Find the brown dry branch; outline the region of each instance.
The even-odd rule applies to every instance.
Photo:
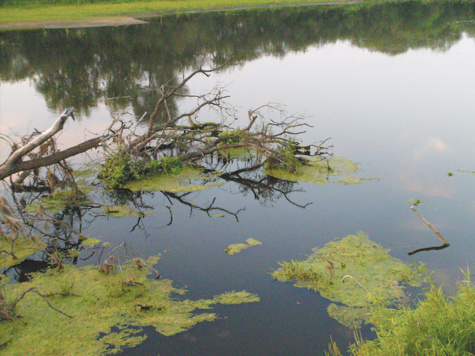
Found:
[[[28,137],[24,137],[21,144],[11,143],[11,147],[12,151],[7,160],[0,165],[0,180],[10,177],[14,174],[22,172],[18,179],[20,183],[32,172],[34,173],[38,168],[50,166],[58,163],[70,157],[78,155],[91,149],[96,148],[108,138],[108,135],[102,135],[83,142],[79,144],[62,151],[57,151],[54,141],[50,140],[63,129],[67,119],[70,117],[74,118],[73,113],[74,109],[70,108],[63,111],[51,127],[42,133],[36,132]],[[39,148],[39,152],[35,154],[33,151]]]
[[[19,317],[13,312],[16,306],[28,293],[34,293],[41,297],[50,308],[59,313],[69,318],[74,318],[69,315],[54,307],[49,301],[46,296],[39,292],[36,288],[32,287],[17,296],[11,303],[7,303],[4,298],[0,299],[1,302],[0,307],[0,320],[13,320]]]
[[[450,246],[449,242],[445,239],[442,235],[433,225],[420,215],[420,214],[414,206],[411,206],[411,208],[422,221],[436,234],[443,243],[446,246]]]

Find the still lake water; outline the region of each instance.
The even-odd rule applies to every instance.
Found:
[[[372,240],[391,250],[392,255],[407,262],[424,262],[437,280],[452,288],[462,277],[460,268],[473,267],[475,215],[474,175],[475,159],[475,3],[431,4],[400,3],[369,7],[325,7],[169,16],[151,20],[149,25],[94,29],[34,31],[0,33],[0,131],[5,134],[47,128],[62,109],[73,105],[79,111],[81,122],[68,124],[62,138],[64,145],[81,140],[87,130],[100,133],[112,116],[124,111],[137,118],[154,106],[158,86],[169,80],[179,81],[183,68],[187,73],[201,63],[207,65],[227,59],[238,60],[240,64],[213,74],[210,78],[196,78],[186,89],[191,93],[200,93],[216,85],[226,86],[231,104],[242,109],[236,124],[245,124],[247,110],[270,102],[284,104],[288,113],[304,113],[311,127],[302,137],[307,144],[331,137],[332,153],[360,163],[360,176],[380,179],[359,184],[318,186],[301,183],[291,186],[289,194],[247,188],[231,181],[210,190],[186,195],[183,199],[197,206],[207,206],[215,199],[214,206],[239,214],[216,219],[160,193],[143,193],[143,202],[155,209],[153,214],[144,218],[132,232],[137,218],[114,219],[101,216],[84,216],[83,232],[118,245],[125,241],[135,254],[146,257],[163,253],[156,268],[163,277],[188,290],[187,299],[208,298],[225,291],[245,289],[260,296],[260,303],[215,307],[220,320],[201,324],[186,332],[167,338],[147,329],[148,340],[123,355],[321,355],[332,337],[343,350],[352,340],[352,331],[330,318],[325,310],[330,302],[311,291],[274,281],[269,274],[283,261],[301,258],[335,238],[364,231]],[[425,201],[418,210],[452,243],[448,249],[407,255],[417,248],[440,245],[440,241],[412,212],[406,200],[416,198]],[[231,256],[223,252],[229,244],[243,242],[251,236],[264,244]],[[192,105],[188,102],[175,102],[176,113]],[[1,159],[5,159],[6,147],[1,146]],[[173,223],[167,226],[172,211]]]

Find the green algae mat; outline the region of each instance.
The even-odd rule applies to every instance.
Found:
[[[262,245],[262,242],[259,241],[252,238],[250,238],[246,240],[247,244],[242,243],[234,244],[229,245],[225,250],[226,254],[232,255],[238,253],[239,253],[243,250],[248,248],[252,246],[255,246]]]
[[[43,250],[46,246],[46,244],[36,237],[32,237],[28,238],[20,235],[15,238],[7,239],[2,235],[0,233],[0,251],[3,251],[0,254],[0,269],[11,267],[20,263],[27,258],[39,251]]]
[[[259,301],[259,297],[245,291],[229,292],[216,296],[212,299],[190,300],[179,300],[171,295],[184,294],[184,290],[173,288],[171,280],[147,278],[148,275],[158,276],[152,266],[159,260],[155,257],[148,260],[134,259],[120,266],[116,264],[108,264],[101,267],[95,266],[77,267],[69,265],[59,269],[52,269],[43,274],[35,274],[30,282],[13,284],[7,284],[4,279],[0,318],[0,342],[2,355],[96,355],[116,353],[126,347],[131,347],[142,342],[146,337],[141,331],[141,327],[152,326],[160,333],[166,336],[172,335],[186,330],[201,322],[216,320],[217,314],[208,311],[216,304],[239,304]],[[8,307],[15,304],[13,311]]]
[[[344,184],[355,184],[360,183],[366,180],[375,180],[375,178],[362,178],[355,176],[359,169],[358,163],[352,161],[341,157],[333,157],[329,159],[324,159],[318,156],[307,159],[307,163],[298,166],[295,172],[290,172],[284,169],[264,169],[267,174],[276,178],[297,182],[310,183],[318,185],[325,185],[329,183]]]
[[[138,180],[132,181],[125,184],[124,188],[134,191],[164,191],[173,193],[184,192],[191,192],[210,189],[211,187],[221,184],[219,183],[203,184],[216,177],[214,175],[201,173],[203,172],[199,169],[186,166],[177,174],[167,174],[151,175]],[[198,180],[199,180],[201,184],[192,184],[192,182]]]
[[[313,248],[313,253],[304,261],[293,261],[280,263],[281,267],[273,272],[273,277],[281,282],[292,281],[296,287],[303,287],[317,291],[322,296],[339,304],[331,304],[328,309],[329,315],[348,327],[359,327],[363,322],[367,322],[371,308],[374,303],[387,303],[404,297],[404,284],[419,285],[420,279],[419,273],[409,265],[391,256],[388,250],[370,240],[366,234],[360,232],[355,235],[349,235],[344,238],[327,243],[323,248]]]

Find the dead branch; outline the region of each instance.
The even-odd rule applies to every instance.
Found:
[[[24,160],[25,157],[33,156],[32,151],[44,144],[63,129],[66,120],[70,117],[74,118],[73,113],[74,109],[70,108],[64,111],[57,119],[53,125],[49,129],[42,133],[31,135],[26,141],[22,147],[18,148],[12,145],[12,152],[5,162],[0,165],[0,180],[19,172],[29,171],[48,166],[58,163],[68,158],[79,154],[91,149],[99,146],[109,136],[105,135],[91,139],[82,143],[62,151],[56,151],[47,156],[38,158],[31,158],[28,160]],[[24,180],[25,176],[20,178]]]
[[[411,208],[422,221],[436,234],[446,247],[451,245],[448,242],[435,227],[424,218],[423,218],[414,206],[411,206]]]
[[[32,292],[36,294],[42,298],[50,308],[51,308],[55,311],[69,318],[73,318],[73,317],[52,306],[48,299],[35,288],[33,287],[27,290],[16,297],[14,301],[8,305],[8,309],[13,310],[15,308],[19,301],[21,301],[28,293]],[[8,316],[11,320],[12,316],[10,315],[5,315]]]
[[[182,80],[182,82],[170,90],[166,92],[163,85],[161,89],[162,95],[156,104],[154,111],[150,116],[149,121],[148,129],[145,135],[146,139],[147,138],[154,133],[154,127],[153,125],[155,116],[156,116],[162,104],[165,104],[166,111],[168,107],[166,101],[177,93],[181,89],[185,86],[188,81],[190,81],[195,75],[202,74],[208,77],[213,72],[219,70],[222,66],[220,67],[207,70],[200,67],[200,68],[194,71]],[[169,122],[164,125],[168,126],[174,124],[170,121],[173,121],[168,113],[169,118]]]

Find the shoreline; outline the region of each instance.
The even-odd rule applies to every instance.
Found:
[[[80,28],[133,25],[148,24],[146,18],[158,17],[164,15],[192,13],[228,11],[243,10],[290,7],[323,6],[339,5],[360,4],[366,2],[363,0],[350,0],[348,1],[335,1],[315,2],[277,3],[254,5],[241,5],[225,7],[218,7],[207,9],[181,9],[157,11],[153,11],[141,13],[117,15],[118,14],[102,15],[92,15],[88,16],[84,19],[75,20],[27,21],[21,21],[6,23],[0,23],[0,32],[6,30],[58,29],[65,28]],[[20,11],[23,8],[15,8]],[[0,13],[4,9],[0,9]]]

